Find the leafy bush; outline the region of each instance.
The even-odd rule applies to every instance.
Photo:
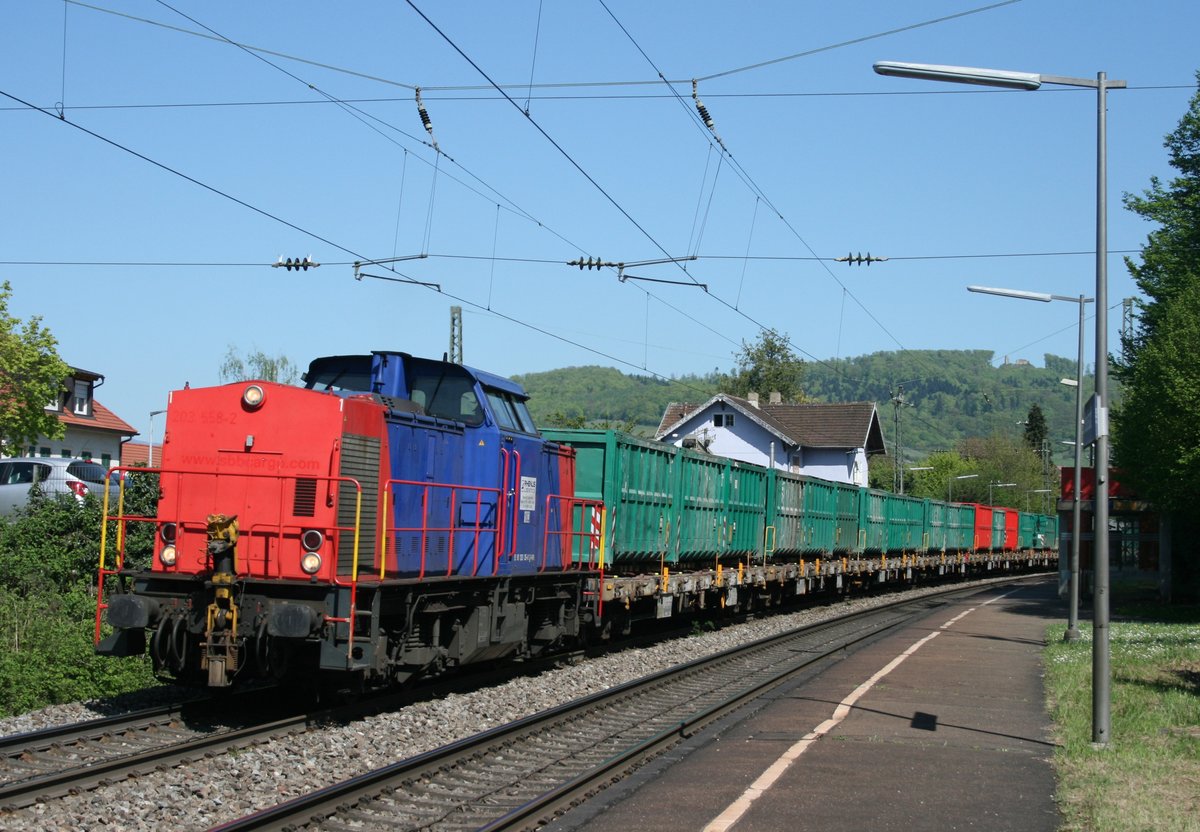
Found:
[[[37,495],[13,517],[0,523],[0,714],[13,714],[53,704],[109,696],[155,684],[148,657],[117,659],[93,655],[95,593],[103,505],[91,495],[81,503],[69,495],[50,497]],[[157,499],[157,479],[151,475],[135,475],[125,486],[125,514],[153,518]],[[124,533],[127,565],[148,565],[155,530],[152,523],[129,523]],[[109,522],[107,547],[110,566],[115,548],[116,524]]]

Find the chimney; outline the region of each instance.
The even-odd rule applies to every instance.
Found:
[[[769,403],[772,405],[777,405],[782,404],[781,392],[777,391],[771,391],[769,394]]]
[[[751,405],[755,408],[759,408],[759,394],[756,392],[749,392],[747,395],[747,399]]]

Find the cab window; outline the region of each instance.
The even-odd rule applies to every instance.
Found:
[[[462,422],[471,427],[477,427],[483,423],[483,411],[475,392],[473,379],[465,372],[457,372],[451,367],[442,364],[442,371],[435,373],[418,372],[411,379],[411,400],[421,406],[428,415]]]
[[[493,388],[486,388],[485,392],[500,427],[510,430],[526,433],[536,433],[537,431],[531,416],[522,399],[514,396],[510,393]]]

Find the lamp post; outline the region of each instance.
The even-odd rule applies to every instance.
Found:
[[[1075,380],[1062,379],[1061,383],[1075,387],[1075,449],[1072,518],[1072,541],[1069,559],[1069,574],[1068,589],[1069,603],[1068,624],[1063,640],[1070,642],[1079,640],[1081,636],[1078,626],[1079,594],[1079,530],[1081,519],[1080,501],[1083,405],[1082,391],[1084,354],[1084,326],[1086,305],[1095,301],[1081,294],[1077,297],[1027,291],[978,286],[967,286],[968,291],[1041,302],[1062,301],[1078,303],[1078,338],[1077,371]]]
[[[153,430],[154,416],[165,413],[165,410],[154,410],[149,413],[148,452],[148,467],[154,468],[154,444],[153,440],[154,436]]]
[[[952,486],[954,480],[959,480],[976,478],[980,475],[977,474],[969,474],[965,475],[961,475],[952,477],[948,479],[948,498],[947,502],[953,502],[952,497]]]
[[[1094,427],[1095,469],[1094,522],[1095,526],[1093,628],[1093,745],[1104,746],[1109,742],[1111,722],[1109,622],[1108,479],[1109,454],[1107,432],[1108,382],[1107,325],[1107,263],[1106,90],[1126,88],[1124,80],[1109,81],[1105,72],[1098,72],[1095,80],[1033,73],[965,67],[889,62],[876,62],[873,70],[881,75],[972,84],[1023,90],[1037,90],[1043,83],[1055,85],[1095,89],[1097,93],[1096,174],[1096,257],[1095,422]]]
[[[1010,482],[1006,483],[994,482],[989,482],[988,487],[988,504],[992,506],[993,500],[993,488],[1015,487],[1018,484]]]

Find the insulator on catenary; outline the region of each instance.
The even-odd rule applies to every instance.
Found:
[[[834,258],[835,262],[843,262],[854,265],[860,265],[865,264],[869,266],[872,262],[885,262],[890,258],[873,256],[869,252],[866,254],[859,253],[855,254],[848,254],[847,256]]]
[[[285,260],[282,256],[271,266],[275,268],[282,267],[289,271],[294,270],[306,270],[319,267],[319,263],[313,261],[311,255],[304,258],[288,258]]]
[[[719,144],[724,148],[724,144],[715,130],[715,124],[707,108],[698,96],[698,81],[693,78],[693,98],[698,112],[703,122],[713,135]]]
[[[419,116],[424,127],[430,136],[432,145],[435,150],[440,150],[436,139],[433,134],[432,121],[422,101],[420,87],[415,87],[415,98]]]

